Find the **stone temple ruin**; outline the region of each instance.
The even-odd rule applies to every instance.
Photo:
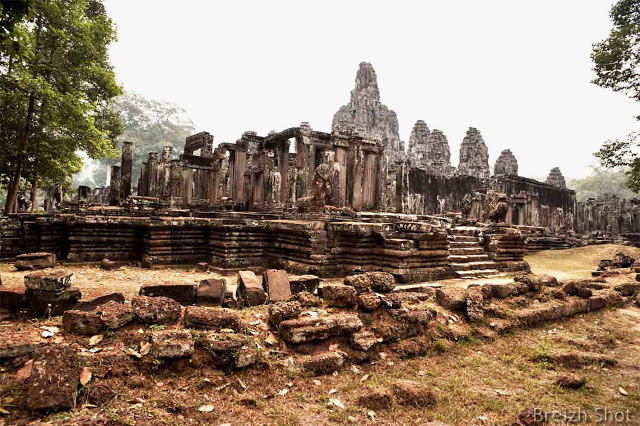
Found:
[[[299,273],[338,276],[360,271],[386,271],[404,283],[457,276],[474,276],[527,268],[522,256],[528,250],[566,247],[625,233],[630,241],[640,225],[635,203],[576,203],[575,192],[567,188],[559,168],[552,169],[545,183],[518,175],[517,157],[506,148],[495,163],[494,175],[490,175],[488,149],[479,129],[469,128],[460,146],[459,166],[452,166],[448,140],[442,131],[429,129],[425,121],[418,119],[410,135],[408,151],[400,137],[396,113],[382,103],[375,70],[363,61],[358,69],[349,104],[340,107],[333,117],[331,133],[315,130],[308,123],[263,135],[247,130],[235,143],[214,143],[214,135],[204,131],[187,138],[181,155],[175,156],[173,147],[165,146],[161,153],[150,152],[138,171],[133,169],[133,143],[123,142],[121,165],[112,166],[109,188],[79,188],[73,201],[64,203],[62,210],[50,215],[17,214],[2,220],[0,231],[0,258],[11,258],[21,253],[45,251],[70,261],[138,261],[145,265],[207,262],[221,270],[255,267],[276,267]],[[457,227],[473,227],[469,240],[456,232]]]
[[[15,419],[79,407],[117,406],[115,386],[122,395],[149,382],[146,391],[173,415],[180,406],[165,398],[172,394],[144,376],[171,371],[171,381],[187,368],[198,372],[181,376],[198,377],[198,401],[203,391],[207,370],[261,369],[254,377],[285,372],[292,383],[299,373],[313,376],[337,373],[346,367],[379,362],[391,353],[401,358],[417,357],[470,338],[491,340],[504,332],[624,304],[633,300],[640,305],[640,280],[619,284],[606,283],[606,277],[637,272],[633,259],[622,254],[602,262],[592,279],[560,283],[555,277],[531,274],[523,255],[529,251],[605,242],[617,237],[631,243],[640,226],[638,203],[615,198],[578,204],[558,168],[552,169],[546,183],[519,176],[517,160],[510,150],[503,150],[490,176],[488,150],[479,130],[470,127],[461,145],[459,167],[452,166],[447,136],[419,120],[412,129],[407,152],[400,138],[396,114],[382,103],[372,64],[361,63],[350,101],[334,115],[331,133],[314,130],[308,123],[263,135],[248,130],[234,143],[214,143],[214,136],[205,131],[188,137],[178,157],[170,145],[148,155],[138,171],[133,170],[133,143],[123,142],[121,164],[112,167],[109,188],[80,187],[74,200],[62,203],[60,211],[44,215],[21,213],[0,219],[0,258],[15,259],[14,268],[27,271],[22,289],[0,289],[0,308],[10,310],[21,326],[0,329],[0,361],[5,367],[0,392],[11,388]],[[116,288],[92,298],[83,297],[72,272],[54,268],[58,261],[99,263],[102,270],[116,270],[124,264],[151,268],[162,265],[195,265],[198,272],[214,272],[234,278],[211,277],[194,282],[145,282],[129,300]],[[362,375],[357,405],[378,411],[399,404],[408,409],[438,404],[437,392],[416,381],[400,380],[373,388]],[[480,278],[514,272],[508,283],[407,286],[403,284],[451,278]],[[228,382],[207,392],[219,401],[218,392],[232,385],[248,391],[242,379],[227,375]],[[592,352],[589,363],[615,365],[607,355]],[[111,424],[99,408],[85,424]],[[40,318],[63,315],[60,322],[23,321],[27,314]],[[191,417],[204,416],[215,408],[208,404],[188,412]],[[242,405],[257,406],[256,401],[243,396]]]

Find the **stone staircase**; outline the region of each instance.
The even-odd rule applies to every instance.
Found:
[[[450,229],[449,242],[449,260],[452,268],[458,278],[480,278],[498,275],[500,272],[496,269],[497,265],[494,261],[490,260],[480,243],[482,240],[480,228],[468,226],[460,226]]]

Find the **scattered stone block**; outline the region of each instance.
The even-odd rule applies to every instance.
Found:
[[[356,306],[358,301],[358,292],[354,287],[345,285],[328,285],[320,288],[320,296],[330,307],[345,307],[352,308]]]
[[[234,334],[224,334],[213,332],[207,332],[198,340],[198,344],[203,346],[207,351],[211,357],[211,363],[217,368],[227,369],[238,368],[244,368],[257,363],[260,359],[260,354],[251,339],[245,336]]]
[[[369,277],[371,287],[375,292],[386,293],[393,291],[396,285],[395,277],[391,274],[386,272],[369,272],[365,274]]]
[[[204,306],[221,306],[225,298],[226,292],[226,279],[221,279],[212,278],[201,280],[197,289],[197,305]]]
[[[218,330],[225,329],[230,329],[239,332],[247,328],[236,312],[227,309],[214,307],[206,307],[190,306],[186,308],[184,319],[185,327],[201,329],[214,329]]]
[[[74,307],[75,310],[91,311],[98,309],[102,305],[104,305],[110,302],[114,302],[120,304],[124,303],[125,301],[124,295],[122,293],[114,292],[113,293],[109,293],[89,299],[80,299]]]
[[[299,302],[302,307],[310,308],[311,307],[320,307],[322,304],[322,299],[316,295],[305,291],[306,292],[295,293],[290,299],[290,301],[295,301]]]
[[[330,374],[341,369],[344,363],[344,359],[343,356],[336,352],[327,352],[309,356],[302,361],[302,368],[316,376]]]
[[[17,311],[22,309],[27,305],[27,301],[26,296],[24,290],[0,290],[0,308]]]
[[[369,331],[358,331],[360,332],[353,333],[350,337],[350,343],[353,348],[357,350],[366,352],[368,351],[377,344],[382,342],[383,339],[376,336],[373,332]]]
[[[132,306],[136,318],[143,323],[148,324],[174,324],[180,318],[182,306],[172,298],[161,297],[135,296],[132,300]]]
[[[461,288],[452,287],[450,288],[442,288],[436,290],[436,299],[439,305],[440,305],[446,309],[453,311],[465,311],[466,299],[467,295],[465,289]]]
[[[42,271],[31,273],[25,276],[25,286],[27,290],[33,290],[53,292],[61,291],[70,287],[75,281],[75,275],[64,271],[56,271],[54,272]]]
[[[371,388],[373,387],[367,387],[361,392],[363,393],[358,400],[358,405],[366,408],[370,410],[385,410],[391,408],[393,401],[393,395],[389,390],[379,387]]]
[[[119,303],[112,301],[101,306],[98,310],[101,319],[105,327],[110,330],[118,329],[131,322],[134,318],[134,311],[131,305],[123,303]]]
[[[60,291],[45,291],[26,289],[25,294],[29,308],[33,313],[41,315],[49,315],[54,316],[61,315],[67,310],[73,309],[81,297],[81,293],[79,289],[75,287],[70,287]]]
[[[16,269],[21,270],[31,270],[51,268],[55,266],[56,262],[56,258],[55,254],[51,253],[41,252],[33,253],[21,254],[17,256],[14,265]]]
[[[424,385],[414,381],[404,380],[395,382],[392,386],[392,391],[398,402],[402,405],[406,405],[420,407],[425,407],[433,405],[437,402],[437,396],[435,392]]]
[[[201,262],[196,264],[195,269],[196,272],[205,272],[207,271],[209,266],[207,262]]]
[[[228,291],[225,295],[222,305],[223,308],[233,309],[235,310],[239,309],[239,305],[237,300],[233,298],[233,293]]]
[[[263,276],[265,289],[269,297],[270,302],[283,302],[288,300],[291,296],[291,292],[289,280],[287,272],[283,270],[269,269],[265,271]]]
[[[155,331],[152,333],[151,340],[152,345],[151,354],[159,358],[180,358],[190,356],[194,353],[194,342],[190,332],[187,330],[164,330],[162,331]]]
[[[614,286],[613,289],[618,292],[623,296],[627,297],[632,296],[635,294],[637,294],[640,289],[640,284],[639,284],[635,282],[630,282],[626,283],[622,283]]]
[[[26,333],[13,332],[11,331],[5,330],[0,332],[0,359],[19,357],[25,355],[32,353],[34,349],[34,345],[31,341],[30,336]]]
[[[484,298],[483,293],[481,287],[471,287],[467,289],[466,308],[466,312],[468,317],[470,321],[475,323],[482,322],[484,318]]]
[[[320,283],[320,277],[313,275],[289,275],[290,290],[293,295],[304,292],[313,293],[316,291]]]
[[[241,306],[244,307],[257,306],[265,304],[267,300],[267,296],[263,288],[261,280],[251,271],[240,271],[238,274],[238,283],[236,293],[236,298]]]
[[[110,260],[106,258],[105,258],[101,260],[100,265],[100,269],[111,271],[119,270],[121,266],[117,263]]]
[[[380,297],[374,293],[370,292],[366,293],[359,294],[357,301],[359,309],[369,312],[379,308],[381,303]]]
[[[189,283],[160,283],[158,284],[145,284],[140,288],[139,295],[153,297],[166,297],[174,300],[184,306],[192,305],[196,304],[197,296],[197,285]]]
[[[383,294],[379,295],[380,300],[380,307],[387,309],[400,309],[402,306],[402,302],[401,298],[396,294]]]
[[[63,329],[68,333],[88,335],[96,335],[103,331],[104,325],[99,314],[94,312],[90,312],[75,310],[68,310],[64,312],[62,320]]]
[[[358,274],[354,275],[345,277],[344,281],[344,285],[353,287],[360,293],[369,291],[371,287],[371,282],[369,278],[366,274]]]
[[[593,291],[590,289],[583,286],[578,282],[571,281],[566,283],[562,286],[562,290],[568,295],[573,296],[577,296],[583,298],[588,298],[593,295]]]
[[[271,326],[276,327],[284,320],[295,318],[302,312],[302,308],[299,302],[295,301],[288,302],[280,302],[273,304],[269,305],[269,317],[268,321]]]
[[[62,345],[44,345],[35,348],[31,374],[26,383],[26,405],[28,409],[36,411],[53,411],[69,409],[74,406],[76,393],[79,382],[80,367],[75,349]]]
[[[294,319],[282,321],[279,325],[278,329],[280,337],[285,341],[293,344],[324,340],[331,337],[340,336],[347,336],[359,330],[363,327],[363,323],[357,315],[347,314],[338,314],[327,317],[315,318]]]

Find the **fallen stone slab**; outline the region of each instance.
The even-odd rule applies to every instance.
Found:
[[[302,365],[303,369],[316,376],[330,374],[341,369],[344,364],[344,360],[343,356],[336,352],[326,352],[320,354],[312,355],[307,357],[302,360]]]
[[[197,284],[189,283],[174,283],[167,282],[163,283],[151,284],[149,283],[145,284],[139,289],[139,296],[158,297],[166,297],[174,300],[184,306],[195,305],[197,300]]]
[[[227,291],[223,300],[222,307],[225,308],[237,310],[239,307],[238,301],[233,297],[233,293],[228,291]]]
[[[366,274],[369,278],[371,285],[372,291],[373,289],[375,292],[384,293],[392,292],[396,285],[396,281],[395,277],[391,274],[386,272],[367,272]]]
[[[280,337],[287,342],[296,344],[301,343],[324,340],[336,336],[347,336],[359,330],[363,327],[363,323],[357,315],[347,314],[337,314],[332,316],[317,318],[309,318],[285,320],[280,323],[278,329]]]
[[[16,269],[21,270],[31,270],[51,268],[55,267],[56,261],[56,255],[52,253],[42,252],[37,253],[33,253],[21,254],[17,256],[14,265]]]
[[[402,307],[402,302],[401,297],[395,294],[378,294],[380,301],[380,307],[387,309],[398,309]]]
[[[414,381],[406,380],[394,382],[391,387],[394,395],[398,403],[402,405],[421,407],[425,407],[435,405],[437,401],[437,395],[433,390],[422,384]]]
[[[225,369],[240,368],[244,368],[256,364],[260,359],[260,353],[252,339],[246,336],[235,334],[227,334],[212,332],[207,332],[198,338],[197,344],[203,347],[207,351],[210,356],[210,362],[217,368]]]
[[[174,300],[166,297],[159,297],[137,296],[131,300],[134,313],[136,318],[143,323],[148,324],[158,324],[162,325],[169,324],[174,324],[180,318],[182,306]]]
[[[27,306],[27,301],[26,296],[24,290],[0,290],[0,308],[16,311],[20,310]]]
[[[196,304],[200,306],[222,306],[226,295],[226,279],[221,279],[211,278],[207,279],[201,280],[197,288]]]
[[[289,280],[287,272],[283,270],[273,269],[269,269],[264,272],[263,279],[266,291],[269,297],[270,302],[283,302],[288,300],[291,296],[291,292]]]
[[[105,327],[99,313],[75,310],[68,310],[64,312],[62,320],[63,329],[68,333],[88,335],[96,335],[103,331]]]
[[[319,289],[320,297],[331,307],[339,307],[356,308],[358,301],[358,291],[353,287],[345,285],[327,285]]]
[[[34,349],[34,345],[31,340],[31,337],[26,333],[7,331],[2,331],[0,334],[0,359],[19,357],[25,355],[32,353]]]
[[[379,308],[381,304],[380,297],[374,293],[370,292],[366,293],[359,294],[357,300],[358,308],[364,311],[369,312],[373,311]]]
[[[367,387],[361,391],[362,395],[358,399],[358,405],[366,408],[370,410],[383,410],[391,408],[393,401],[393,394],[388,390],[381,387]]]
[[[246,326],[236,312],[227,309],[215,307],[210,307],[188,306],[185,311],[184,322],[185,327],[200,329],[214,329],[218,330],[225,329],[230,329],[238,332],[246,329]]]
[[[281,302],[269,305],[269,317],[268,321],[271,326],[276,327],[284,320],[295,318],[302,312],[302,308],[299,302],[295,301],[291,301],[289,302]]]
[[[236,293],[236,298],[240,306],[243,307],[257,306],[265,304],[267,300],[267,295],[264,291],[262,281],[251,271],[240,271],[238,274],[238,283]]]
[[[112,301],[100,306],[97,311],[100,315],[101,320],[105,327],[110,330],[115,330],[120,328],[133,321],[135,316],[133,308],[130,304],[124,303],[120,303],[113,301]]]
[[[449,288],[442,288],[436,290],[436,299],[437,303],[446,309],[453,311],[463,311],[465,310],[467,294],[465,289],[454,287]]]
[[[29,308],[33,313],[41,315],[49,315],[54,316],[61,315],[67,310],[73,309],[77,303],[81,298],[81,293],[79,289],[75,287],[70,287],[60,291],[45,291],[26,289],[25,294]]]
[[[151,340],[152,345],[151,352],[152,355],[159,358],[180,358],[190,356],[194,353],[194,342],[190,332],[187,330],[165,330],[161,331],[155,331],[152,333]]]
[[[577,296],[585,299],[589,298],[593,295],[593,291],[590,289],[585,287],[578,282],[574,281],[571,281],[566,283],[562,286],[562,290],[568,295],[573,296]]]
[[[75,281],[75,275],[72,273],[68,273],[64,271],[57,271],[53,272],[45,271],[39,271],[28,274],[24,277],[25,281],[25,286],[27,290],[33,290],[53,292],[63,290],[69,288]]]
[[[75,349],[65,345],[44,345],[35,348],[32,368],[30,377],[26,380],[26,405],[28,409],[36,411],[55,411],[73,408],[75,401],[76,393],[80,377],[80,366]]]
[[[110,302],[113,302],[121,304],[125,302],[124,294],[116,292],[104,294],[103,295],[88,299],[80,299],[74,307],[75,310],[92,311],[98,309],[102,305],[104,305]]]
[[[320,307],[322,304],[322,299],[316,295],[305,291],[298,293],[294,294],[290,299],[290,301],[295,301],[299,302],[302,307]]]
[[[289,275],[290,290],[293,295],[303,292],[313,293],[317,290],[320,283],[320,277],[313,275]]]
[[[628,283],[623,283],[615,285],[613,289],[618,292],[623,296],[627,297],[632,296],[640,291],[640,283],[634,282],[626,282]]]

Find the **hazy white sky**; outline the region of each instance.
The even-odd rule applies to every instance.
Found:
[[[263,134],[309,121],[314,129],[329,132],[333,113],[348,101],[359,62],[371,62],[377,72],[382,102],[398,113],[401,139],[407,142],[415,120],[424,119],[430,128],[443,130],[450,143],[453,165],[457,166],[459,146],[469,125],[480,129],[489,148],[491,165],[503,148],[511,148],[519,162],[521,176],[545,177],[552,166],[559,166],[567,178],[585,175],[598,147],[607,138],[622,137],[639,126],[633,117],[640,112],[630,99],[589,83],[593,76],[590,54],[592,43],[606,37],[611,25],[607,14],[613,0],[471,1],[306,1],[106,0],[107,11],[117,24],[119,41],[111,47],[111,56],[119,81],[129,90],[150,98],[172,101],[184,107],[200,131],[213,133],[216,143],[236,141],[246,129]]]

